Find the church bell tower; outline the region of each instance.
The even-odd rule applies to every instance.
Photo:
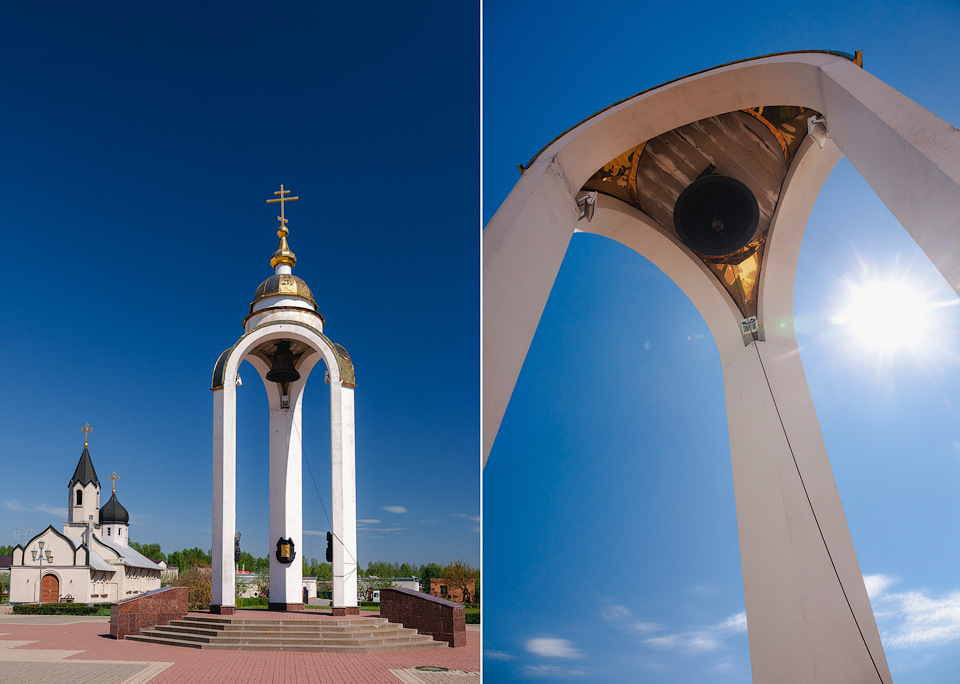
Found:
[[[64,526],[64,533],[68,536],[79,540],[86,529],[87,523],[92,517],[94,524],[98,527],[100,503],[100,483],[93,465],[88,448],[88,436],[91,429],[88,422],[81,430],[85,433],[83,451],[68,486],[67,521]]]

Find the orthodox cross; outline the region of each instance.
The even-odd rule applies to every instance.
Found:
[[[94,430],[89,427],[88,421],[80,430],[85,433],[84,438],[84,448],[88,447],[88,433]]]
[[[115,470],[112,474],[112,475],[107,478],[112,480],[112,492],[115,493],[115,484],[116,480],[120,479],[120,477],[116,475]]]
[[[291,192],[288,190],[284,190],[282,183],[279,191],[274,191],[273,195],[279,195],[279,198],[271,199],[266,200],[266,203],[274,203],[279,202],[281,205],[281,215],[276,218],[280,221],[280,230],[281,236],[285,236],[288,232],[286,225],[288,221],[285,219],[284,204],[285,201],[292,201],[300,199],[296,196],[292,197],[285,197]]]

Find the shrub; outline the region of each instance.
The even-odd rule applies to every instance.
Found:
[[[199,609],[204,610],[209,608],[211,598],[212,582],[211,571],[209,567],[201,565],[188,568],[186,571],[181,570],[177,578],[171,580],[170,585],[189,588],[188,601],[191,610]]]
[[[100,606],[91,606],[86,604],[66,603],[49,603],[40,605],[32,604],[24,604],[13,606],[13,614],[30,615],[97,615],[100,611]]]
[[[237,598],[237,607],[241,608],[253,606],[268,606],[269,602],[269,598],[251,597],[247,598]]]
[[[480,609],[470,610],[465,611],[465,624],[481,624],[480,613]]]

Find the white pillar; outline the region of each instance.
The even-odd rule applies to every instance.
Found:
[[[290,408],[281,408],[279,386],[264,379],[269,399],[269,474],[270,508],[269,519],[270,601],[271,607],[283,608],[302,606],[302,563],[303,559],[302,530],[302,399],[305,378],[288,386]],[[276,544],[280,538],[293,540],[296,556],[291,563],[281,563],[276,556]]]
[[[870,74],[845,60],[839,60],[822,66],[822,86],[827,132],[882,201],[909,233],[955,291],[960,293],[960,131]]]
[[[722,360],[753,681],[760,683],[818,682],[850,683],[891,681],[879,636],[794,340],[780,335],[769,342],[752,342],[735,355],[727,353]]]
[[[356,487],[354,403],[353,389],[331,382],[331,464],[333,548],[333,604],[334,614],[359,614],[358,603],[356,509]]]
[[[234,383],[225,383],[223,388],[214,391],[213,412],[213,518],[212,585],[211,608],[214,612],[232,613],[235,606],[235,573],[233,557],[233,540],[236,516],[236,389]]]
[[[482,431],[484,463],[488,456],[568,245],[577,223],[578,211],[571,191],[559,165],[550,160],[543,160],[526,170],[518,183],[483,231],[483,323],[485,332],[482,343],[484,406]]]

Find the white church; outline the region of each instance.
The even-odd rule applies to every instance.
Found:
[[[10,604],[67,602],[88,603],[109,603],[160,588],[162,567],[128,546],[129,514],[116,498],[115,475],[111,498],[101,508],[100,501],[100,483],[93,465],[85,438],[83,452],[68,485],[68,514],[61,533],[51,525],[26,543],[25,547],[18,545],[13,549],[10,579]]]

